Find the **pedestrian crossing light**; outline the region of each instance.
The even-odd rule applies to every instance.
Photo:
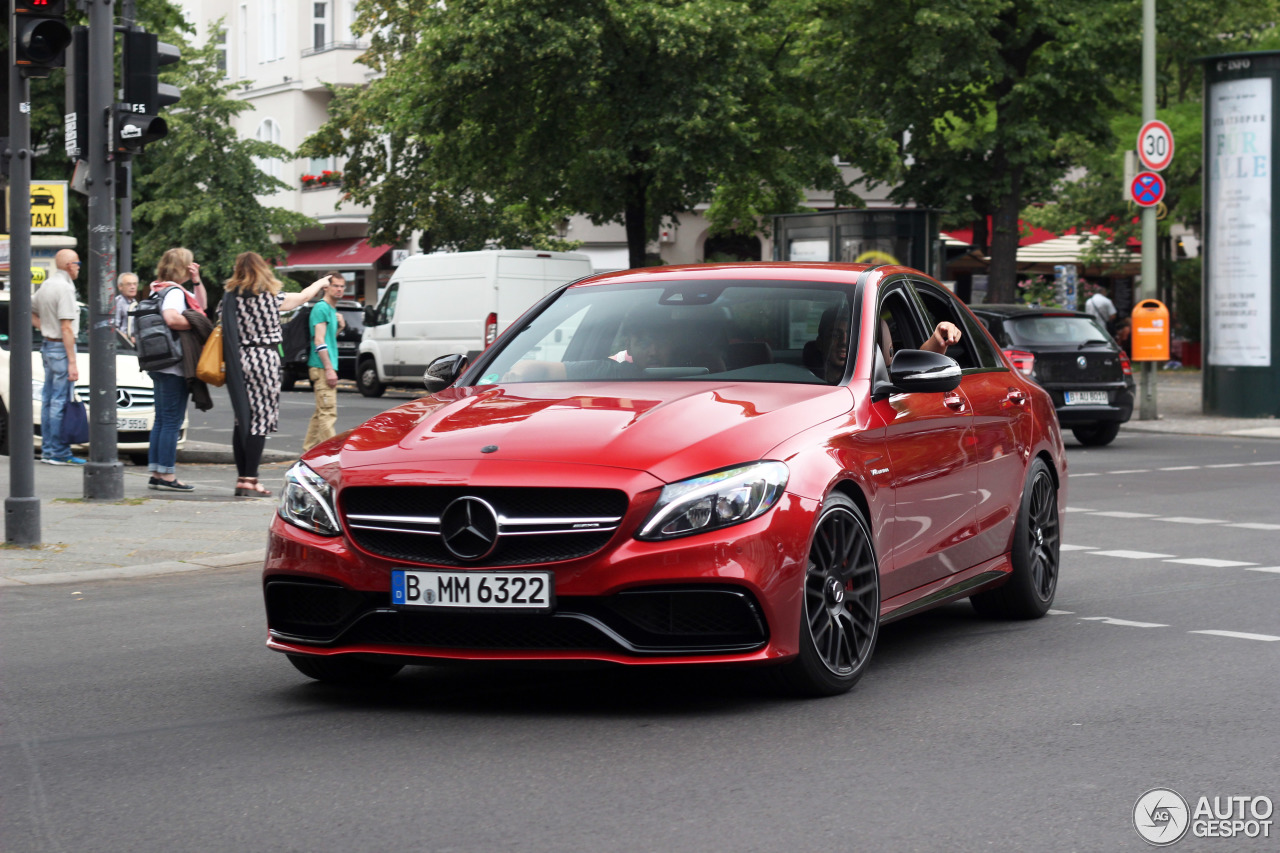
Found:
[[[11,59],[24,77],[47,78],[51,70],[64,66],[64,52],[71,39],[71,33],[65,21],[66,0],[12,0],[10,34],[12,41]]]
[[[179,62],[181,53],[176,46],[159,42],[156,35],[140,31],[126,31],[124,35],[123,54],[123,101],[117,105],[115,127],[114,150],[119,153],[139,153],[145,145],[162,139],[168,132],[167,122],[159,116],[160,109],[180,101],[180,92],[177,87],[159,82],[158,75],[161,66]]]

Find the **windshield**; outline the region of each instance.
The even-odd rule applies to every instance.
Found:
[[[76,341],[76,348],[78,352],[89,352],[89,342],[88,331],[90,327],[89,315],[87,306],[80,305],[80,317],[79,330]],[[9,349],[9,301],[0,301],[0,348]],[[124,335],[116,334],[116,350],[131,353],[135,351],[134,345]],[[32,344],[34,349],[39,349],[42,341],[42,333],[32,327]]]
[[[857,347],[846,340],[850,314],[848,296],[843,286],[796,282],[721,282],[689,281],[570,288],[518,332],[485,368],[480,383],[536,381],[696,380],[836,384],[843,378],[846,355]]]
[[[1110,335],[1091,317],[1068,315],[1026,316],[1011,318],[1003,325],[1013,345],[1078,345],[1088,341],[1111,342]]]

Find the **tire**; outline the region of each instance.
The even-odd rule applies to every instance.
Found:
[[[367,684],[385,681],[397,674],[404,667],[399,664],[378,662],[346,655],[330,657],[291,654],[287,656],[291,664],[304,675],[321,682],[347,684]]]
[[[781,668],[783,683],[794,693],[806,696],[831,696],[845,693],[857,683],[868,665],[878,636],[880,600],[878,568],[869,527],[858,507],[847,497],[837,492],[824,501],[811,543],[804,583],[798,657]]]
[[[361,394],[366,397],[381,397],[385,390],[386,385],[379,380],[375,360],[367,359],[360,362],[357,371],[357,385]]]
[[[1108,445],[1117,437],[1121,424],[1117,422],[1108,422],[1089,427],[1072,427],[1072,432],[1075,437],[1082,445],[1099,447]]]
[[[1030,467],[1017,518],[1011,554],[1012,571],[1007,581],[998,588],[971,596],[973,607],[983,616],[1008,619],[1030,619],[1042,617],[1049,609],[1055,597],[1060,565],[1060,529],[1057,508],[1057,489],[1048,466],[1042,459],[1036,459]]]

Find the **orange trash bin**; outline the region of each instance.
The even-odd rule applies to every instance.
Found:
[[[1153,299],[1139,301],[1131,313],[1132,325],[1132,361],[1167,361],[1170,357],[1170,324],[1168,308],[1161,302]]]

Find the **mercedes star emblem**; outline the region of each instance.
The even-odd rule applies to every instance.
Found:
[[[440,526],[443,543],[450,553],[462,560],[479,560],[489,556],[497,545],[498,535],[497,513],[491,505],[479,498],[468,496],[458,498],[449,504],[441,515]]]
[[[131,393],[127,389],[121,388],[117,388],[117,408],[127,408],[131,407],[133,400]]]

